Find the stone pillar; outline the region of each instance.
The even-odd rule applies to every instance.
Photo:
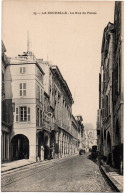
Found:
[[[8,150],[7,148],[8,152],[7,156],[9,157],[7,157],[9,161],[10,159],[10,142],[9,135],[8,133],[7,146]]]
[[[44,159],[44,148],[45,147],[41,146],[41,161],[45,160]]]
[[[30,144],[29,147],[29,159],[33,161],[36,161],[36,156],[37,158],[36,153],[36,147],[38,147],[38,145],[34,144],[35,145]]]
[[[3,134],[1,130],[1,158],[3,162]]]
[[[3,140],[2,138],[2,144],[3,148],[2,149],[3,153],[2,158],[3,156],[3,162],[5,159],[5,133],[3,131],[3,137],[2,135]]]

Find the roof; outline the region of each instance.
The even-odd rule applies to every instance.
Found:
[[[4,44],[2,40],[2,53],[6,52],[6,49]]]
[[[44,72],[35,58],[33,59],[27,59],[23,58],[25,59],[21,58],[25,55],[23,54],[24,55],[19,55],[19,57],[15,58],[10,58],[10,63],[7,65],[22,65],[35,64],[44,76],[45,73]]]
[[[101,52],[102,54],[104,50],[104,46],[106,42],[108,33],[111,32],[115,31],[114,30],[114,24],[110,22],[109,22],[105,28],[104,29],[102,41],[102,45]]]

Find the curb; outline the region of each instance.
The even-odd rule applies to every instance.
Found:
[[[9,171],[14,170],[19,168],[28,166],[32,164],[35,164],[37,162],[32,162],[30,163],[25,165],[21,165],[17,167],[11,168],[7,170],[2,171],[1,169],[1,173],[4,173]]]
[[[113,187],[114,188],[116,192],[123,192],[123,188],[122,187],[110,174],[110,172],[106,172],[105,168],[101,165],[99,166],[102,173],[103,175],[104,173],[104,175],[109,183],[110,183],[111,187]]]
[[[75,155],[67,157],[53,159],[45,161],[36,162],[32,162],[28,164],[18,166],[18,167],[11,168],[7,170],[2,171],[1,169],[1,174],[4,173],[6,173],[10,171],[18,169],[24,167],[34,164],[42,165],[40,164],[44,165],[42,164],[46,165],[50,164],[54,162],[62,161],[63,160],[72,158],[78,155],[78,154]]]

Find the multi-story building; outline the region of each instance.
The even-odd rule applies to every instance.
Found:
[[[102,61],[101,64],[101,68],[99,76],[99,108],[98,112],[97,125],[98,143],[98,147],[102,155],[103,155],[107,158],[107,162],[112,166],[121,170],[122,173],[123,155],[123,2],[115,2],[114,24],[108,23],[107,27],[104,30],[102,45],[101,56]]]
[[[101,138],[103,146],[103,155],[107,157],[107,162],[111,163],[112,159],[113,140],[113,119],[112,100],[112,77],[114,58],[114,26],[112,23],[108,23],[107,27],[104,30],[102,45],[101,56],[101,77],[102,75],[101,82],[102,82],[101,87],[101,100],[102,118],[102,123]]]
[[[13,105],[13,129],[10,136],[11,144],[11,159],[16,160],[20,159],[27,158],[34,160],[38,157],[44,160],[44,154],[43,150],[44,146],[48,143],[48,138],[44,136],[43,127],[43,120],[44,98],[44,92],[43,81],[44,73],[42,69],[37,62],[36,59],[32,53],[28,51],[23,53],[23,55],[20,55],[16,58],[11,58],[9,63],[6,68],[5,77],[5,98],[7,102]],[[9,113],[10,116],[11,109]]]
[[[5,135],[4,128],[2,128],[2,160],[5,160],[4,156],[7,156],[7,152],[10,151],[8,155],[8,159],[13,160],[17,160],[27,158],[35,161],[53,158],[57,158],[64,157],[78,153],[79,142],[82,149],[84,147],[83,143],[84,135],[84,127],[82,123],[83,120],[81,116],[76,117],[72,116],[72,108],[73,100],[71,92],[58,67],[53,65],[47,61],[43,61],[43,59],[36,59],[32,52],[30,52],[28,47],[28,51],[17,57],[13,58],[9,58],[2,70],[3,82],[3,89],[2,93],[3,97],[3,102],[6,102],[6,109],[3,108],[4,116],[8,121],[6,133],[7,139]],[[5,59],[5,47],[3,50],[4,61]],[[12,130],[10,130],[12,124]],[[8,145],[5,144],[6,141]],[[5,153],[6,147],[7,149]],[[5,89],[4,87],[5,82]]]
[[[9,62],[9,60],[5,54],[6,50],[6,49],[3,42],[2,43],[2,69],[1,67],[2,71],[2,99],[1,97],[2,101],[2,119],[1,117],[2,121],[2,126],[1,131],[2,129],[1,136],[1,162],[5,162],[10,160],[10,136],[12,128],[12,104],[10,99],[10,102],[6,101],[5,94],[5,73],[7,65]],[[9,111],[10,109],[10,113],[9,115]]]
[[[91,150],[93,145],[97,145],[97,135],[96,128],[95,130],[93,124],[89,123],[86,123],[84,124],[85,128],[85,132],[84,130],[85,138],[85,148],[86,152],[89,152],[90,148]]]
[[[123,2],[115,2],[114,24],[115,38],[115,42],[114,46],[115,50],[114,62],[113,73],[113,117],[114,130],[113,135],[114,144],[113,151],[113,162],[115,167],[120,169],[122,173],[123,155],[123,112],[124,106],[123,108],[124,98],[124,86],[123,81],[124,77],[123,68],[123,36],[124,38],[123,29],[123,14],[124,16],[123,9]]]
[[[55,153],[60,157],[68,156],[70,153],[70,144],[72,136],[71,133],[71,124],[72,108],[73,100],[72,95],[70,91],[66,82],[61,74],[61,73],[58,67],[52,65],[50,68],[52,74],[53,82],[53,86],[54,104],[54,129],[51,130],[55,132],[54,135],[56,136],[52,139],[52,143],[54,142],[55,149]]]
[[[72,114],[72,122],[71,129],[71,133],[73,137],[71,142],[71,146],[70,151],[71,149],[70,153],[73,154],[78,153],[79,143],[78,137],[79,129],[78,123],[74,116]]]
[[[49,106],[48,113],[50,117],[50,124],[51,128],[50,141],[51,157],[54,158],[67,156],[76,152],[76,145],[77,141],[74,134],[74,136],[73,137],[74,132],[72,132],[72,125],[71,127],[72,119],[72,104],[73,102],[72,95],[65,80],[64,79],[58,67],[53,65],[47,61],[43,61],[43,59],[38,59],[38,62],[44,71],[45,72],[44,81],[44,88],[45,90],[49,96]]]

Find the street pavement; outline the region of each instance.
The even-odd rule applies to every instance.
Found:
[[[6,173],[2,174],[1,179],[1,190],[4,192],[25,192],[23,191],[32,192],[113,192],[113,191],[102,175],[97,164],[88,158],[87,154],[80,156],[75,156],[71,158],[65,158],[61,160],[49,162],[46,164],[37,163],[32,166],[28,166],[19,170],[11,172],[12,173]]]

